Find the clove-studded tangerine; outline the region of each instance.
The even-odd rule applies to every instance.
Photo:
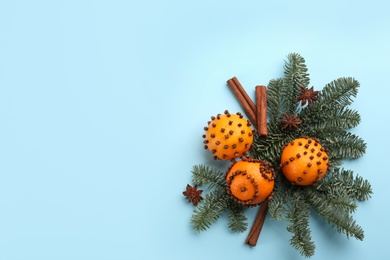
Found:
[[[326,149],[322,147],[318,139],[314,139],[306,137],[302,137],[294,140],[285,145],[282,152],[280,167],[286,178],[293,184],[304,186],[315,184],[325,176],[331,164],[328,157],[328,153]]]
[[[240,157],[252,147],[254,129],[252,131],[251,123],[246,119],[245,119],[241,113],[231,114],[227,110],[222,114],[218,114],[215,118],[213,115],[204,130],[207,132],[203,135],[204,139],[204,148],[210,150],[214,155],[214,159],[228,160]]]
[[[234,162],[230,165],[225,176],[226,180],[228,194],[238,203],[250,207],[256,206],[265,200],[271,199],[273,194],[275,174],[274,170],[271,164],[263,160],[258,160],[243,156],[241,161]]]

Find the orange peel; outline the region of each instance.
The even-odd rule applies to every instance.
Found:
[[[237,162],[233,162],[229,167],[226,174],[227,191],[233,200],[242,205],[250,207],[256,206],[265,200],[272,198],[274,186],[275,173],[271,164],[263,160],[258,160],[248,157],[243,157],[243,159]]]
[[[302,137],[294,140],[285,145],[282,152],[280,167],[285,177],[293,184],[304,186],[315,184],[325,176],[329,168],[330,164],[327,150],[323,147],[321,145],[318,139],[314,139],[306,137]]]
[[[254,130],[252,130],[251,123],[246,119],[245,119],[241,113],[231,114],[226,110],[223,114],[219,114],[215,117],[211,117],[212,120],[208,122],[208,126],[203,129],[207,132],[203,135],[204,141],[204,148],[210,150],[214,155],[214,159],[228,160],[240,157],[252,147]]]

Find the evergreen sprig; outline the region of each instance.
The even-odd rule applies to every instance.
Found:
[[[341,77],[325,85],[318,97],[319,97],[319,101],[316,106],[325,106],[329,107],[338,106],[343,107],[348,106],[352,104],[353,98],[357,95],[360,84],[358,81],[351,77]],[[309,109],[309,107],[306,108]]]
[[[360,123],[361,119],[360,114],[355,110],[343,107],[338,107],[334,109],[327,112],[323,114],[322,118],[312,118],[311,121],[309,117],[303,118],[306,122],[305,126],[309,129],[325,131],[329,128],[333,128],[346,129],[346,130],[351,129],[355,127]]]
[[[363,241],[364,235],[364,231],[356,222],[351,216],[349,211],[344,206],[339,203],[335,203],[333,199],[326,196],[326,195],[316,192],[309,188],[310,189],[306,189],[307,195],[307,199],[311,206],[324,218],[326,222],[330,223],[332,226],[336,228],[339,233],[344,233],[348,238],[351,236]]]
[[[236,203],[231,203],[229,207],[227,207],[226,211],[227,211],[229,223],[228,225],[231,231],[236,232],[244,232],[247,228],[248,225],[243,206],[240,205]]]
[[[212,223],[214,223],[220,216],[226,207],[226,203],[225,194],[221,189],[211,191],[208,195],[207,193],[205,197],[202,204],[195,208],[191,219],[191,223],[194,230],[199,231],[204,231],[210,227]]]
[[[205,186],[208,185],[208,189],[212,189],[216,186],[225,186],[225,181],[223,177],[224,175],[222,172],[215,168],[210,167],[210,166],[203,165],[199,164],[201,165],[195,165],[193,166],[192,175],[192,182],[197,185],[201,186]]]
[[[295,138],[302,136],[307,136],[320,139],[323,146],[329,150],[329,159],[335,166],[340,165],[344,159],[353,159],[361,157],[366,152],[366,145],[363,139],[347,131],[359,124],[361,119],[358,112],[348,107],[356,96],[360,85],[354,78],[340,78],[326,84],[318,96],[319,100],[311,106],[300,107],[296,99],[299,92],[299,86],[307,87],[310,82],[304,59],[298,54],[289,54],[286,60],[284,78],[270,80],[267,91],[269,126],[269,136],[265,139],[256,136],[251,154],[256,158],[268,160],[276,167],[278,167],[282,146]],[[363,240],[363,233],[361,227],[357,225],[350,215],[357,209],[356,200],[368,199],[373,194],[368,181],[359,177],[353,178],[353,171],[346,171],[335,168],[321,183],[318,189],[292,187],[285,179],[280,170],[276,171],[278,176],[273,198],[269,203],[269,211],[272,217],[281,220],[286,220],[290,222],[288,230],[293,234],[290,243],[302,254],[309,257],[314,253],[312,242],[304,231],[309,228],[304,215],[307,211],[309,206],[317,210],[321,216],[341,233]],[[281,129],[280,121],[284,113],[297,113],[302,122],[298,131],[288,131]]]
[[[275,122],[280,119],[282,115],[286,112],[286,108],[281,95],[280,96],[281,91],[283,88],[283,79],[279,78],[278,79],[274,79],[270,81],[268,86],[267,89],[267,98],[268,108],[267,113],[268,117],[270,120],[270,122]]]
[[[358,81],[351,77],[344,77],[336,79],[325,85],[318,95],[318,100],[311,105],[302,106],[297,99],[302,87],[308,88],[310,81],[308,71],[304,58],[296,53],[288,54],[284,67],[283,77],[270,80],[267,90],[268,118],[268,135],[266,139],[256,135],[250,153],[256,159],[269,161],[274,167],[276,175],[273,199],[268,203],[270,216],[275,219],[288,222],[287,230],[291,233],[290,244],[304,256],[311,257],[315,251],[315,244],[311,237],[309,217],[313,208],[322,218],[340,233],[360,240],[364,239],[364,230],[357,224],[352,215],[357,210],[358,202],[368,200],[373,194],[370,183],[360,176],[355,176],[353,171],[340,168],[345,159],[355,159],[364,155],[366,151],[366,144],[363,139],[348,131],[360,124],[361,118],[358,112],[349,107],[357,95],[360,85]],[[243,207],[232,201],[226,192],[224,174],[218,170],[204,165],[198,165],[193,167],[192,178],[194,184],[207,187],[210,191],[202,202],[194,211],[191,220],[194,229],[200,231],[205,230],[225,212],[228,214],[229,228],[235,232],[241,232],[247,229],[247,220],[245,216]],[[301,136],[306,136],[319,139],[322,146],[328,150],[329,160],[333,166],[317,186],[293,186],[287,180],[279,167],[281,154],[283,145]],[[296,114],[302,121],[297,130],[283,129],[280,121],[285,113],[290,114]]]
[[[296,100],[297,97],[300,92],[300,87],[307,87],[310,81],[307,67],[305,63],[305,59],[300,55],[296,53],[288,54],[288,59],[289,60],[285,61],[284,69],[283,88],[281,88],[281,92],[279,94],[281,97],[284,104],[285,109],[284,113],[295,114],[298,107],[298,104]]]
[[[303,255],[307,257],[314,255],[315,245],[311,238],[311,231],[309,225],[309,217],[310,213],[309,206],[310,206],[306,200],[304,195],[299,192],[295,192],[291,201],[287,214],[287,218],[290,224],[286,229],[293,234],[290,240],[291,245],[296,249]]]
[[[332,196],[339,196],[346,195],[350,198],[354,200],[360,201],[364,201],[370,199],[373,192],[371,185],[368,181],[359,176],[354,177],[353,171],[339,168],[334,168],[326,177],[325,181],[320,184],[317,189],[318,190]]]
[[[338,135],[333,135],[327,134],[324,139],[324,145],[330,150],[331,156],[337,159],[355,159],[361,157],[365,153],[366,149],[366,144],[363,139],[362,139],[356,135],[349,132],[338,130],[333,131],[333,133]]]
[[[287,59],[283,78],[271,80],[267,91],[269,123],[269,139],[256,139],[252,151],[253,156],[270,160],[275,166],[279,163],[282,145],[300,136],[307,136],[320,139],[322,145],[329,150],[329,160],[335,165],[341,165],[344,159],[353,159],[361,157],[366,152],[366,145],[363,139],[347,131],[359,124],[361,119],[358,112],[348,107],[356,96],[358,92],[359,82],[352,78],[339,78],[326,85],[318,95],[319,100],[311,106],[300,107],[296,100],[298,86],[308,86],[309,80],[307,70],[302,57],[297,54],[290,54]],[[368,181],[358,177],[354,178],[352,171],[339,170],[336,166],[322,181],[317,189],[310,187],[293,187],[286,182],[281,171],[277,170],[278,181],[276,185],[273,199],[269,203],[269,212],[273,218],[290,221],[288,229],[292,234],[290,241],[291,245],[308,258],[314,254],[314,243],[309,239],[308,213],[311,206],[329,223],[336,228],[338,232],[361,239],[364,237],[363,230],[353,219],[351,215],[357,208],[357,200],[365,200],[371,196],[372,191]],[[284,112],[297,113],[302,122],[298,131],[286,131],[281,129],[280,122],[281,117]],[[295,110],[293,104],[297,105]]]
[[[269,129],[269,134],[266,139],[260,138],[256,134],[256,138],[254,138],[253,145],[252,149],[250,150],[250,154],[254,157],[258,159],[265,160],[273,164],[274,168],[279,167],[279,160],[283,145],[287,143],[291,140],[295,138],[296,133],[290,133],[274,132],[271,128],[271,132]],[[279,126],[275,126],[275,128],[277,127]]]
[[[331,121],[334,119],[329,116],[339,109],[343,109],[348,106],[352,103],[353,99],[357,95],[359,86],[360,86],[359,82],[353,78],[349,77],[347,78],[340,78],[329,83],[325,85],[325,86],[318,95],[319,101],[312,106],[308,106],[304,107],[300,113],[300,117],[306,124],[311,126],[316,124],[316,122],[326,120]]]
[[[192,180],[194,184],[201,186],[207,186],[210,191],[205,197],[201,205],[194,209],[191,221],[193,229],[197,231],[205,231],[225,212],[227,213],[229,222],[228,225],[232,232],[244,232],[247,228],[247,219],[244,212],[244,208],[236,203],[226,195],[226,185],[223,173],[217,169],[209,166],[201,165],[194,165],[192,172]]]
[[[288,202],[289,198],[293,195],[295,187],[291,186],[285,179],[278,178],[275,183],[274,191],[274,195],[272,199],[268,204],[269,208],[269,212],[272,217],[277,220],[280,220],[285,221],[287,216],[288,208],[287,208],[289,204]],[[277,172],[277,177],[281,174],[278,170]]]

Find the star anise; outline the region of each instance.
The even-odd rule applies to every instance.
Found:
[[[298,129],[298,125],[302,123],[302,122],[298,117],[297,115],[289,115],[285,113],[284,115],[284,119],[281,119],[281,123],[283,124],[282,129],[290,128],[288,129],[290,130],[294,129],[292,128]]]
[[[320,91],[314,91],[314,87],[313,86],[309,89],[305,87],[301,86],[300,85],[301,93],[298,95],[297,100],[302,102],[301,105],[304,106],[308,101],[309,106],[313,105],[313,101],[317,101],[318,99],[318,97],[317,96]]]
[[[195,186],[193,187],[188,184],[187,183],[186,189],[187,190],[183,192],[183,194],[190,203],[193,203],[194,206],[197,206],[199,201],[203,200],[202,196],[199,195],[203,192],[203,190],[199,190],[197,189],[197,185],[193,185]]]

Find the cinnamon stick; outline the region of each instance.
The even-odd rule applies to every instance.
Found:
[[[255,90],[256,102],[257,127],[258,133],[258,134],[263,137],[268,136],[267,123],[267,106],[266,87],[264,86],[256,86]]]
[[[236,77],[231,78],[243,96],[253,112],[256,113],[256,107],[254,103],[249,96],[242,86],[241,84]]]
[[[236,77],[232,77],[234,78],[228,80],[227,82],[236,97],[243,108],[245,112],[252,124],[256,126],[257,122],[256,115],[256,111],[255,106],[253,102],[248,95]]]
[[[256,106],[250,98],[236,77],[233,77],[227,81],[234,94],[243,108],[249,119],[256,128],[261,136],[268,136],[267,125],[267,109],[266,90],[266,86],[260,86],[256,87]],[[254,222],[245,242],[247,244],[252,246],[256,245],[260,234],[262,229],[263,224],[266,218],[268,211],[268,200],[263,202],[260,206]]]
[[[263,226],[268,210],[268,200],[263,202],[260,206],[254,222],[250,231],[245,241],[245,243],[252,246],[256,246],[257,242]]]

